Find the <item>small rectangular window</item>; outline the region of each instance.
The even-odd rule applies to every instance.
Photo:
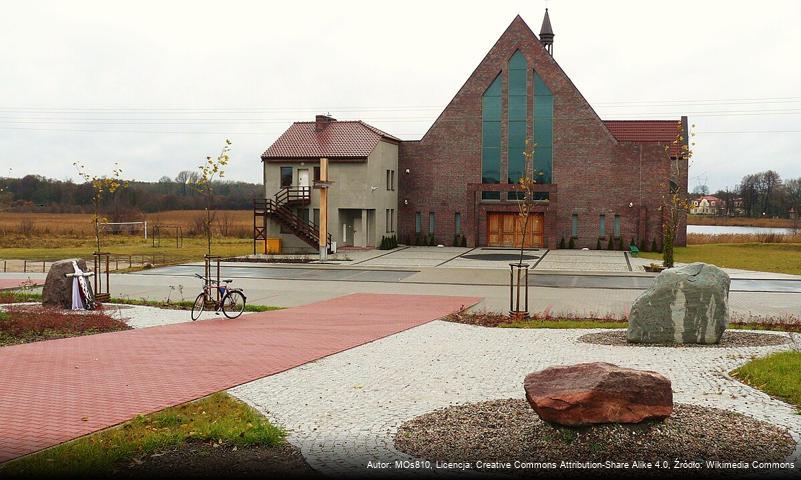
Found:
[[[313,181],[315,182],[319,182],[320,180],[320,168],[321,167],[317,166],[313,168],[313,174],[314,176]]]
[[[606,235],[606,229],[605,214],[601,214],[599,218],[599,236],[601,237],[605,237]]]
[[[415,221],[415,232],[420,235],[422,228],[422,217],[421,212],[416,212]]]
[[[387,191],[391,191],[392,190],[391,179],[391,170],[386,170],[386,189]]]
[[[320,222],[320,210],[316,208],[314,209],[313,210],[313,221],[314,225],[319,226]]]
[[[395,189],[395,170],[391,170],[391,190],[394,191]]]
[[[461,215],[460,212],[456,212],[454,215],[455,234],[457,235],[461,235],[462,231]]]
[[[291,187],[293,183],[293,167],[280,167],[280,180],[282,188],[287,187]]]
[[[390,209],[386,209],[386,213],[385,218],[386,225],[385,232],[389,234],[392,230],[391,229],[391,211]]]
[[[430,211],[429,216],[429,234],[434,234],[435,232],[435,213]]]
[[[614,222],[613,227],[614,237],[616,238],[620,238],[621,234],[621,222],[620,215],[616,214],[615,216],[614,214]]]
[[[578,214],[572,214],[571,221],[571,237],[576,238],[578,237]]]
[[[395,209],[390,209],[390,230],[391,232],[395,232],[394,223],[395,225]]]

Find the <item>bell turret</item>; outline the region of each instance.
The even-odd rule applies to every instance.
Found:
[[[553,55],[553,45],[554,35],[551,24],[549,16],[548,10],[546,7],[544,17],[540,32],[539,38],[542,45],[545,47],[549,54]]]

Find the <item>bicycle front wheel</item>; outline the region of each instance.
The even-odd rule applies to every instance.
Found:
[[[241,315],[245,308],[245,303],[246,301],[244,296],[241,292],[235,291],[230,291],[222,301],[222,309],[225,316],[232,319]]]
[[[197,296],[197,297],[193,305],[191,312],[191,317],[193,321],[196,321],[200,316],[204,309],[205,305],[205,295],[202,293]]]

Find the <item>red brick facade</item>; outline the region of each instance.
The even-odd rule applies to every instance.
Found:
[[[533,112],[533,70],[538,73],[553,94],[553,183],[539,186],[540,190],[549,192],[550,201],[536,209],[545,215],[545,247],[557,248],[561,237],[569,243],[573,214],[577,215],[578,229],[575,246],[595,248],[599,238],[599,217],[605,214],[607,235],[600,240],[604,249],[613,233],[614,215],[620,215],[621,237],[626,243],[633,239],[650,245],[654,238],[661,246],[663,196],[668,192],[671,160],[663,145],[656,142],[624,142],[617,139],[599,117],[524,21],[518,15],[421,140],[401,142],[399,150],[399,240],[404,241],[415,238],[416,213],[421,212],[423,235],[428,233],[429,212],[435,212],[435,238],[440,243],[452,245],[455,232],[455,214],[459,212],[467,246],[487,245],[487,212],[500,211],[516,212],[515,202],[481,201],[481,189],[508,192],[512,188],[508,184],[481,185],[482,94],[500,72],[503,78],[501,139],[501,179],[507,178],[507,61],[519,49],[528,63],[528,111]],[[686,244],[686,228],[681,226],[677,246]],[[682,167],[683,174],[677,183],[686,190],[687,171]],[[527,130],[529,138],[533,127],[530,113]]]

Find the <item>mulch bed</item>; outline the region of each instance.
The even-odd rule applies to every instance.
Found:
[[[672,469],[675,460],[692,461],[718,460],[732,462],[783,462],[793,451],[796,443],[785,430],[737,413],[706,407],[676,404],[673,415],[664,421],[644,422],[636,425],[608,424],[578,429],[555,426],[542,421],[524,399],[506,399],[448,407],[419,416],[402,424],[395,438],[395,448],[415,457],[435,461],[472,463],[466,468],[530,476],[540,475],[550,478],[555,475],[575,476],[578,471],[559,468],[562,461],[593,462],[658,462],[667,461]],[[660,469],[643,469],[595,468],[582,470],[595,476],[606,475],[616,478],[629,474],[640,476],[660,473]],[[490,462],[554,462],[557,468],[476,468],[475,461]],[[744,471],[753,474],[755,470],[749,469]]]
[[[243,447],[235,449],[229,445],[214,446],[206,443],[189,443],[176,448],[119,465],[112,478],[207,478],[211,479],[224,478],[322,478],[322,476],[308,465],[297,448],[288,443],[276,446],[257,446]]]
[[[667,344],[645,343],[628,343],[626,330],[612,330],[605,332],[587,334],[579,337],[578,342],[602,345],[619,346],[644,347],[700,348],[754,347],[783,345],[791,343],[791,339],[784,335],[756,333],[729,330],[724,332],[718,344],[685,344],[673,343]]]
[[[512,318],[507,314],[494,312],[471,312],[463,311],[454,313],[442,318],[445,321],[470,325],[489,327],[497,327],[503,325],[508,325],[519,321]],[[533,313],[530,321],[535,322],[538,320],[586,320],[599,323],[616,323],[626,320],[610,316],[607,318],[586,318],[581,316],[561,315],[553,317],[537,313]]]
[[[113,318],[101,310],[89,311],[76,311],[44,307],[37,304],[11,304],[0,310],[0,347],[39,341],[131,329],[132,328],[119,319]]]

